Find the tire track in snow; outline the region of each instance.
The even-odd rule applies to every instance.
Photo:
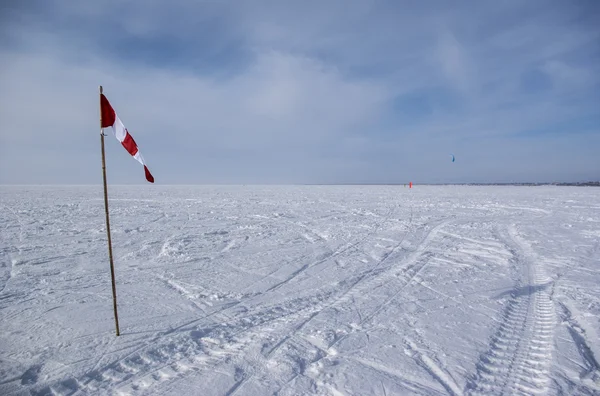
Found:
[[[101,357],[94,367],[86,373],[78,377],[56,382],[41,388],[32,388],[30,393],[42,395],[53,393],[73,395],[91,393],[112,389],[116,392],[134,393],[146,390],[157,384],[172,380],[192,372],[199,372],[216,367],[221,363],[240,357],[244,351],[261,339],[264,334],[260,329],[266,325],[280,321],[289,322],[288,316],[296,317],[306,312],[312,312],[312,307],[319,302],[328,298],[330,294],[294,299],[282,305],[267,306],[243,316],[238,316],[226,321],[213,322],[202,326],[189,327],[189,323],[167,332],[158,334],[110,363],[100,364]],[[234,376],[236,382],[226,394],[235,395],[246,381],[251,379],[255,372],[247,372],[238,367]],[[230,304],[203,317],[205,319],[238,305]],[[107,351],[101,356],[107,356],[117,351]]]
[[[167,339],[162,339],[161,342],[147,344],[112,362],[90,371],[78,378],[58,382],[39,390],[37,394],[80,394],[95,393],[109,389],[117,393],[122,392],[131,394],[148,389],[157,384],[180,377],[191,371],[198,372],[214,366],[220,362],[238,354],[243,350],[247,343],[237,342],[228,335],[225,327],[215,326],[209,329],[188,331],[174,334]],[[72,391],[65,392],[66,388]]]
[[[553,340],[556,321],[555,309],[552,297],[549,279],[536,261],[536,255],[512,226],[508,228],[507,244],[516,247],[515,256],[517,263],[523,265],[522,286],[515,288],[504,312],[502,323],[492,337],[488,351],[482,355],[477,365],[477,374],[467,382],[466,393],[472,395],[520,395],[543,394],[548,390],[549,370],[552,359]]]
[[[199,370],[217,363],[230,356],[238,354],[244,347],[244,343],[228,342],[232,337],[226,333],[226,326],[213,323],[203,328],[185,329],[191,324],[218,314],[238,304],[240,302],[227,304],[202,317],[167,331],[158,333],[140,346],[135,346],[133,350],[108,363],[101,365],[100,361],[89,371],[78,377],[56,382],[39,390],[31,390],[32,394],[44,395],[49,394],[61,394],[76,395],[82,393],[95,393],[108,388],[131,393],[148,388],[156,383],[163,382],[182,375],[191,370]],[[106,351],[103,356],[119,351]],[[128,335],[123,333],[122,338]],[[142,373],[141,377],[136,374]]]

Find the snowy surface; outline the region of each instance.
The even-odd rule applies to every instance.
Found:
[[[109,191],[121,334],[115,336],[101,186],[0,186],[0,394],[67,395],[97,394],[174,395],[323,395],[600,394],[600,188],[554,187],[380,186],[112,186]]]

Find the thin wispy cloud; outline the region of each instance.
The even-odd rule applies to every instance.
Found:
[[[98,110],[97,86],[101,84],[116,110],[135,136],[158,183],[313,183],[523,181],[600,179],[600,51],[599,6],[592,2],[516,2],[465,4],[393,2],[161,2],[107,1],[75,3],[59,1],[8,4],[2,7],[0,86],[0,183],[99,183]],[[138,169],[116,143],[108,146],[110,180],[119,183],[140,183]],[[450,153],[456,154],[456,163],[448,163]]]

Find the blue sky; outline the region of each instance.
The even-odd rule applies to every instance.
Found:
[[[137,142],[158,184],[229,183],[420,183],[560,181],[600,180],[600,23],[600,2],[591,0],[475,2],[417,1],[145,1],[99,0],[91,2],[39,1],[1,3],[0,13],[0,184],[101,184],[97,85],[103,85],[106,95]],[[110,135],[106,147],[109,183],[144,184],[143,170]]]

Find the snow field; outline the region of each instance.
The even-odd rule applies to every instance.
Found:
[[[0,393],[44,395],[122,394],[163,395],[199,394],[206,395],[404,395],[599,394],[600,385],[600,189],[571,187],[416,186],[391,186],[111,186],[109,192],[121,336],[115,338],[101,186],[1,186],[0,191]]]

